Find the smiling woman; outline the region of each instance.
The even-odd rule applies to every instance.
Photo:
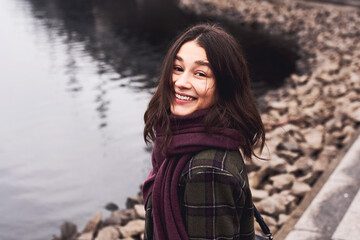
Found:
[[[209,108],[214,103],[214,96],[215,82],[206,54],[205,50],[194,41],[191,41],[184,44],[180,49],[174,61],[174,68],[172,78],[174,85],[175,94],[174,99],[171,105],[171,112],[175,115],[182,116],[190,114],[197,110]]]
[[[253,155],[255,145],[263,146],[265,137],[264,127],[252,97],[246,63],[237,41],[220,27],[206,24],[192,27],[179,36],[169,50],[164,60],[159,85],[149,104],[144,116],[145,123],[144,134],[145,141],[154,141],[152,160],[153,168],[144,184],[143,191],[146,209],[146,222],[145,239],[245,239],[254,239],[254,213],[251,194],[243,157],[249,158]]]

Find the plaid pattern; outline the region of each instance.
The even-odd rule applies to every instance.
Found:
[[[211,149],[199,153],[192,158],[185,167],[181,176],[179,186],[179,201],[186,230],[190,239],[229,239],[254,240],[254,220],[251,193],[249,187],[246,170],[239,151],[227,151]],[[151,199],[146,204],[146,220],[145,239],[154,239],[152,222]]]

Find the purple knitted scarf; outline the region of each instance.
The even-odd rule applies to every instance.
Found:
[[[211,134],[207,133],[203,124],[203,119],[208,110],[200,110],[186,116],[170,116],[172,136],[171,144],[161,152],[160,147],[164,141],[164,137],[160,130],[156,128],[156,139],[152,153],[152,164],[153,168],[144,183],[143,190],[143,195],[145,202],[152,192],[153,217],[155,236],[157,240],[184,240],[188,239],[185,227],[183,223],[180,206],[178,200],[178,187],[179,179],[183,169],[192,156],[201,151],[212,148],[217,148],[229,150],[237,150],[241,144],[241,135],[239,131],[234,129],[226,128],[214,130]]]

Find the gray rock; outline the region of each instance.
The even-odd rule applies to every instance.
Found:
[[[293,200],[294,199],[286,195],[279,194],[275,194],[271,196],[265,199],[264,199],[256,204],[257,207],[260,212],[273,216],[277,216],[281,213],[286,213],[287,209],[287,207]]]
[[[252,200],[256,202],[266,198],[270,195],[269,194],[266,190],[253,189],[251,190],[252,196]]]
[[[133,208],[136,204],[143,204],[143,201],[141,197],[128,197],[126,203],[126,208],[129,209]]]
[[[275,154],[273,154],[271,159],[268,163],[267,168],[268,166],[268,171],[270,171],[272,175],[275,174],[279,173],[283,173],[286,172],[286,166],[287,162],[282,158],[281,158]]]
[[[112,212],[110,216],[104,220],[104,224],[107,225],[124,225],[131,220],[136,218],[136,214],[134,209],[128,209],[124,210],[119,210]]]
[[[346,111],[346,115],[352,120],[357,123],[359,123],[360,121],[360,108],[359,104],[353,103],[355,104],[350,104],[350,107],[349,105]]]
[[[309,147],[310,148],[314,150],[321,150],[323,146],[324,136],[324,127],[320,125],[319,125],[314,128],[311,129],[307,129],[303,131],[302,132]]]
[[[292,185],[293,181],[295,180],[295,176],[293,174],[289,174],[288,173],[284,174],[277,175],[270,177],[271,182],[272,181],[274,188],[281,190],[284,189],[289,189]]]
[[[278,224],[280,226],[287,222],[287,221],[289,218],[289,216],[285,214],[279,214],[278,219],[277,225]]]
[[[299,145],[295,140],[291,138],[287,138],[286,140],[282,142],[278,145],[277,150],[284,150],[294,152],[301,152],[300,146]]]
[[[274,109],[282,111],[287,110],[288,106],[287,103],[282,101],[283,102],[277,102],[273,101],[269,103],[269,106]]]
[[[119,209],[117,205],[115,203],[111,202],[110,201],[107,205],[106,203],[105,209],[111,211],[115,211]]]
[[[134,207],[135,213],[138,218],[145,219],[145,212],[144,205],[142,204],[136,204]]]
[[[262,216],[266,224],[270,227],[276,227],[277,225],[277,221],[272,217],[268,215],[263,214]]]
[[[313,172],[315,173],[319,172],[320,173],[326,170],[330,161],[331,160],[326,157],[322,157],[318,159],[314,162],[312,169]]]
[[[61,240],[72,240],[76,239],[77,233],[77,226],[74,224],[70,222],[64,222],[61,226]]]
[[[321,94],[321,92],[319,86],[316,86],[311,88],[309,93],[303,96],[301,100],[301,105],[304,107],[306,107],[314,105],[316,101],[320,98]]]
[[[93,233],[87,232],[89,233],[83,233],[75,240],[93,240]]]
[[[308,75],[304,75],[300,76],[295,74],[293,74],[292,73],[291,78],[296,84],[300,84],[301,85],[307,82],[309,77]]]
[[[94,239],[97,240],[118,240],[120,236],[120,230],[113,226],[108,226],[99,230],[97,237]]]
[[[286,150],[279,150],[278,152],[277,150],[277,155],[282,158],[287,159],[285,160],[289,163],[293,163],[300,155],[300,153],[298,152],[294,152]]]
[[[89,233],[90,232],[86,233],[82,233],[76,240],[93,240],[93,233]]]
[[[299,109],[299,105],[297,101],[298,100],[293,100],[289,102],[288,107],[288,114],[289,118],[295,118],[299,117],[300,113]]]
[[[321,172],[317,171],[319,172],[310,172],[307,174],[298,178],[297,177],[297,181],[303,182],[308,184],[311,185],[313,184],[320,174]]]
[[[311,158],[307,157],[300,157],[294,164],[295,168],[296,166],[297,171],[301,171],[303,175],[304,175],[311,171],[312,170],[312,166],[314,162]]]
[[[139,235],[143,233],[144,233],[145,223],[145,221],[140,219],[136,219],[129,222],[124,226],[120,227],[120,229],[121,237],[124,238]]]
[[[102,214],[100,211],[96,213],[91,220],[87,223],[82,232],[83,233],[91,232],[92,233],[97,231],[101,224],[102,220]]]
[[[309,184],[299,181],[295,181],[291,189],[291,194],[295,195],[296,196],[302,197],[308,192],[311,190],[311,186]]]
[[[263,166],[257,171],[252,172],[248,174],[249,182],[250,187],[252,188],[256,188],[263,182],[264,178],[268,176],[268,168],[267,166]]]

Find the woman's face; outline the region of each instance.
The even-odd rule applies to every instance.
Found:
[[[210,67],[209,61],[208,61],[205,50],[194,41],[190,41],[183,44],[179,50],[175,58],[173,68],[172,78],[174,85],[174,94],[171,106],[171,111],[174,115],[183,116],[190,114],[197,110],[209,108],[214,103],[215,79]]]

